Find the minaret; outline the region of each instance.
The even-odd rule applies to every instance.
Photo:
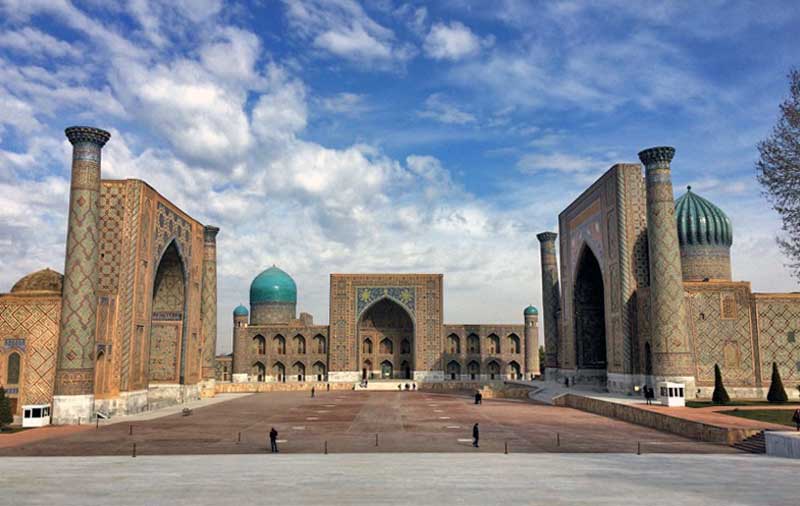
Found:
[[[537,235],[540,245],[543,314],[543,319],[545,343],[545,369],[558,369],[558,355],[559,333],[557,316],[560,306],[560,291],[555,241],[558,235],[553,232],[544,232]]]
[[[524,321],[525,369],[526,379],[533,380],[535,376],[541,375],[540,367],[539,354],[538,311],[536,307],[530,305],[524,311]]]
[[[94,376],[99,244],[99,204],[101,188],[101,149],[110,138],[109,132],[91,127],[69,127],[64,132],[73,146],[68,224],[57,363],[53,402],[52,419],[54,424],[70,424],[90,421],[94,416]]]
[[[249,364],[244,361],[248,351],[243,347],[241,342],[245,337],[247,327],[249,318],[249,311],[243,305],[239,305],[234,309],[233,316],[233,341],[232,345],[233,349],[232,368],[232,382],[246,382],[248,377],[249,368]]]
[[[216,237],[219,231],[219,227],[205,226],[204,232],[203,271],[202,284],[201,307],[203,341],[203,358],[202,379],[215,379],[215,364],[217,329],[217,282],[216,259]]]
[[[675,217],[675,204],[671,179],[670,163],[676,150],[671,147],[654,147],[640,152],[639,157],[646,169],[647,209],[647,231],[649,254],[650,292],[650,344],[653,356],[653,371],[656,381],[667,379],[686,383],[687,398],[694,393],[694,370],[693,357],[686,322],[686,312],[678,236]]]

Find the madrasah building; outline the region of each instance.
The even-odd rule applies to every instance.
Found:
[[[773,363],[777,366],[789,397],[798,398],[800,379],[800,293],[753,293],[750,282],[733,280],[730,259],[733,231],[732,223],[722,210],[690,189],[674,201],[670,167],[675,150],[669,147],[656,147],[638,153],[646,175],[638,164],[615,164],[558,215],[560,236],[550,231],[539,234],[542,278],[543,322],[546,352],[545,377],[561,382],[596,385],[618,392],[632,392],[636,385],[670,380],[686,384],[686,397],[712,396],[715,364],[720,367],[725,386],[733,397],[765,398],[770,385]]]

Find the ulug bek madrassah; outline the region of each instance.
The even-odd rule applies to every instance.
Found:
[[[466,388],[490,381],[545,379],[603,386],[611,391],[631,392],[637,384],[667,380],[685,383],[688,397],[711,395],[715,363],[720,366],[727,388],[737,397],[764,397],[774,361],[788,386],[800,382],[800,294],[753,294],[748,281],[733,281],[730,262],[733,228],[725,212],[690,190],[674,201],[670,164],[675,150],[664,146],[641,151],[639,164],[615,164],[559,215],[559,232],[539,233],[546,364],[539,364],[539,311],[531,305],[520,312],[521,322],[505,324],[445,324],[443,274],[330,274],[329,325],[315,325],[311,315],[297,312],[297,287],[290,275],[273,265],[256,276],[249,289],[249,307],[239,306],[233,312],[233,354],[217,357],[216,227],[201,224],[141,180],[102,180],[101,152],[111,135],[97,128],[72,127],[65,130],[73,150],[64,274],[46,268],[25,276],[0,297],[0,379],[18,417],[25,405],[51,410],[54,424],[143,411],[210,395],[229,381],[254,390],[317,382],[355,384],[364,379],[407,379],[421,385],[450,382]],[[532,294],[534,287],[520,286],[520,291]]]

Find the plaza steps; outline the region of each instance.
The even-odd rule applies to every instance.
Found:
[[[764,431],[761,431],[756,434],[731,445],[732,447],[745,452],[757,454],[762,454],[766,453],[766,444]]]
[[[413,380],[407,379],[399,379],[395,380],[369,380],[366,387],[362,386],[361,383],[355,383],[355,390],[384,391],[398,391],[402,390],[405,391],[405,385],[409,384],[409,389],[413,389],[413,385],[417,382]],[[416,388],[419,388],[418,383]]]

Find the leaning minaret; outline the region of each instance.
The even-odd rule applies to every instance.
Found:
[[[201,300],[201,312],[203,336],[203,356],[202,379],[215,379],[215,364],[217,329],[217,286],[216,237],[220,228],[213,226],[205,226],[204,231],[203,270]]]
[[[553,232],[544,232],[537,235],[540,245],[542,292],[543,321],[545,344],[545,373],[547,377],[547,369],[558,369],[558,354],[559,334],[557,314],[560,307],[560,292],[555,241],[558,235]]]
[[[52,414],[53,424],[66,424],[88,422],[94,415],[94,366],[99,244],[99,204],[101,188],[101,150],[111,136],[107,131],[89,127],[69,127],[64,132],[73,146],[69,211],[57,364]]]
[[[694,395],[694,372],[693,357],[686,325],[686,312],[678,236],[675,217],[675,205],[672,186],[670,164],[675,152],[673,147],[654,147],[640,152],[639,157],[646,169],[647,209],[647,233],[649,253],[650,291],[650,343],[653,355],[653,371],[656,381],[667,379],[686,383],[686,397]]]

